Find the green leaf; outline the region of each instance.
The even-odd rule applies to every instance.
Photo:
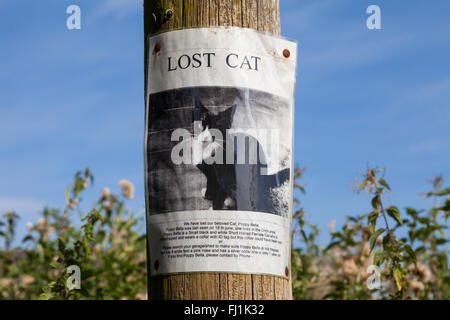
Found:
[[[416,255],[414,251],[410,245],[405,245],[403,248],[404,252],[405,250],[406,252],[410,257],[413,261],[413,262],[417,268],[417,259]]]
[[[445,206],[440,207],[439,209],[443,211],[450,211],[450,200],[447,200],[444,205]]]
[[[38,243],[37,247],[37,251],[40,263],[41,262],[43,262],[45,258],[45,250],[42,244],[40,243]]]
[[[46,287],[42,288],[43,293],[40,294],[38,300],[51,300],[53,297],[54,299],[54,294],[52,292],[53,287],[57,284],[56,283],[55,281],[51,281]]]
[[[357,188],[358,190],[358,192],[360,192],[366,187],[368,182],[366,178],[365,180],[362,181]]]
[[[442,196],[450,194],[450,187],[449,187],[447,188],[446,188],[438,192],[434,193],[434,195],[438,196]]]
[[[380,205],[380,197],[381,196],[377,195],[371,200],[372,206],[376,212],[377,210],[378,212]]]
[[[398,291],[400,291],[402,290],[403,274],[401,270],[397,267],[394,267],[393,270],[393,274]]]
[[[294,184],[294,188],[299,189],[303,194],[307,194],[306,193],[304,186],[300,184],[296,183]]]
[[[44,292],[46,293],[41,293],[39,296],[38,300],[50,300],[54,298],[54,297],[53,293],[49,292]]]
[[[388,208],[387,207],[386,211],[390,217],[391,216],[394,220],[395,219],[398,224],[401,225],[403,224],[403,220],[402,219],[398,208],[394,206],[392,206]]]
[[[22,243],[28,241],[34,241],[34,238],[30,235],[28,235],[24,237],[22,241]],[[1,231],[0,233],[1,235]]]
[[[378,180],[381,185],[385,187],[389,190],[391,190],[390,186],[388,185],[386,181],[382,178],[381,178]]]
[[[58,269],[59,268],[61,264],[59,263],[60,262],[54,261],[50,263],[49,266],[54,269]]]
[[[333,247],[339,244],[340,242],[341,241],[336,241],[331,243],[326,247],[325,251],[327,251]]]
[[[368,217],[368,224],[372,226],[375,226],[378,218],[379,216],[379,212],[374,211],[370,213]]]
[[[386,257],[383,251],[381,250],[377,250],[374,255],[374,261],[373,259],[375,265],[380,266],[384,261]]]
[[[406,213],[410,216],[414,218],[418,216],[418,211],[413,208],[408,207],[407,209],[406,207]]]
[[[66,247],[66,246],[62,237],[58,237],[58,249],[60,252],[64,252],[64,251]]]
[[[306,234],[302,229],[301,232],[301,233],[305,242],[307,243],[308,242],[308,238]]]
[[[338,232],[333,232],[335,233],[331,233],[331,235],[332,239],[337,238],[342,239],[344,238],[342,233]]]
[[[65,200],[67,205],[71,204],[70,203],[70,197],[69,195],[71,187],[70,185],[66,188],[65,195]]]
[[[380,228],[374,233],[372,235],[369,240],[370,246],[370,254],[375,246],[376,242],[376,241],[378,237],[379,236],[386,230],[382,228]]]
[[[430,224],[431,220],[428,218],[422,217],[418,219],[419,222],[423,224],[427,224],[426,225]]]

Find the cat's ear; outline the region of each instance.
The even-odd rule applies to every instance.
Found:
[[[209,112],[209,111],[202,103],[200,106],[200,111],[202,115],[210,113]]]
[[[208,110],[203,104],[198,97],[195,100],[194,115],[194,119],[197,120],[202,120],[207,113],[208,115]]]
[[[225,122],[228,127],[231,127],[236,110],[236,104],[234,104],[221,112],[221,122],[225,124]]]
[[[230,116],[232,120],[234,116],[237,108],[237,103],[234,103],[230,109],[229,107],[230,111],[229,110],[230,114]]]

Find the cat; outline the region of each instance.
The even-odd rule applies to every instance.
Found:
[[[278,197],[286,196],[286,192],[280,192],[281,188],[288,190],[289,186],[290,168],[283,169],[276,173],[267,175],[262,174],[267,167],[264,151],[255,137],[244,133],[236,133],[231,136],[228,130],[232,128],[233,119],[236,114],[236,103],[226,109],[215,107],[205,108],[198,98],[195,103],[194,114],[194,123],[200,126],[201,133],[193,137],[193,144],[201,144],[203,148],[195,163],[198,169],[206,176],[207,184],[203,195],[205,199],[211,201],[213,210],[232,210],[266,212],[281,215],[287,211],[285,205],[279,205],[284,201]],[[238,163],[238,148],[231,147],[230,142],[234,143],[239,139],[246,141],[245,152],[247,161],[249,157],[249,146],[253,144],[258,148],[256,164],[249,161]],[[219,142],[211,131],[218,130],[224,139]],[[210,158],[217,158],[217,153],[223,161],[211,163]],[[227,163],[226,159],[230,157],[232,152],[233,163]]]

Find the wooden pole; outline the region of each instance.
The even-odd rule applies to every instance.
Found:
[[[255,29],[279,36],[281,32],[280,23],[279,0],[144,0],[144,24],[145,40],[148,35],[170,30],[196,27],[229,26],[235,26]],[[153,277],[149,277],[149,299],[206,300],[214,299],[223,300],[239,299],[258,300],[292,299],[290,270],[287,278],[283,278],[274,276],[225,273],[190,273]],[[159,16],[170,9],[173,13],[171,19],[161,24]],[[145,61],[147,61],[147,47],[145,47]]]

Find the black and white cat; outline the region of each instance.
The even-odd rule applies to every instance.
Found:
[[[282,215],[288,212],[290,168],[285,168],[273,174],[263,174],[267,169],[267,163],[263,147],[254,136],[243,133],[236,133],[230,134],[236,112],[237,105],[235,104],[227,108],[211,107],[207,108],[197,99],[194,111],[194,125],[200,126],[196,131],[201,131],[192,138],[192,150],[200,150],[200,152],[193,152],[193,162],[201,171],[206,176],[207,184],[203,194],[204,198],[211,201],[213,210],[232,210],[265,212]],[[256,163],[251,161],[249,147],[256,145],[258,150]],[[246,152],[244,163],[237,161],[238,152]],[[246,142],[244,150],[235,147],[238,140]],[[223,161],[211,161],[211,159],[217,160],[219,156]],[[222,137],[221,142],[216,136]],[[230,163],[230,158],[235,160]],[[220,135],[214,134],[219,131]]]

